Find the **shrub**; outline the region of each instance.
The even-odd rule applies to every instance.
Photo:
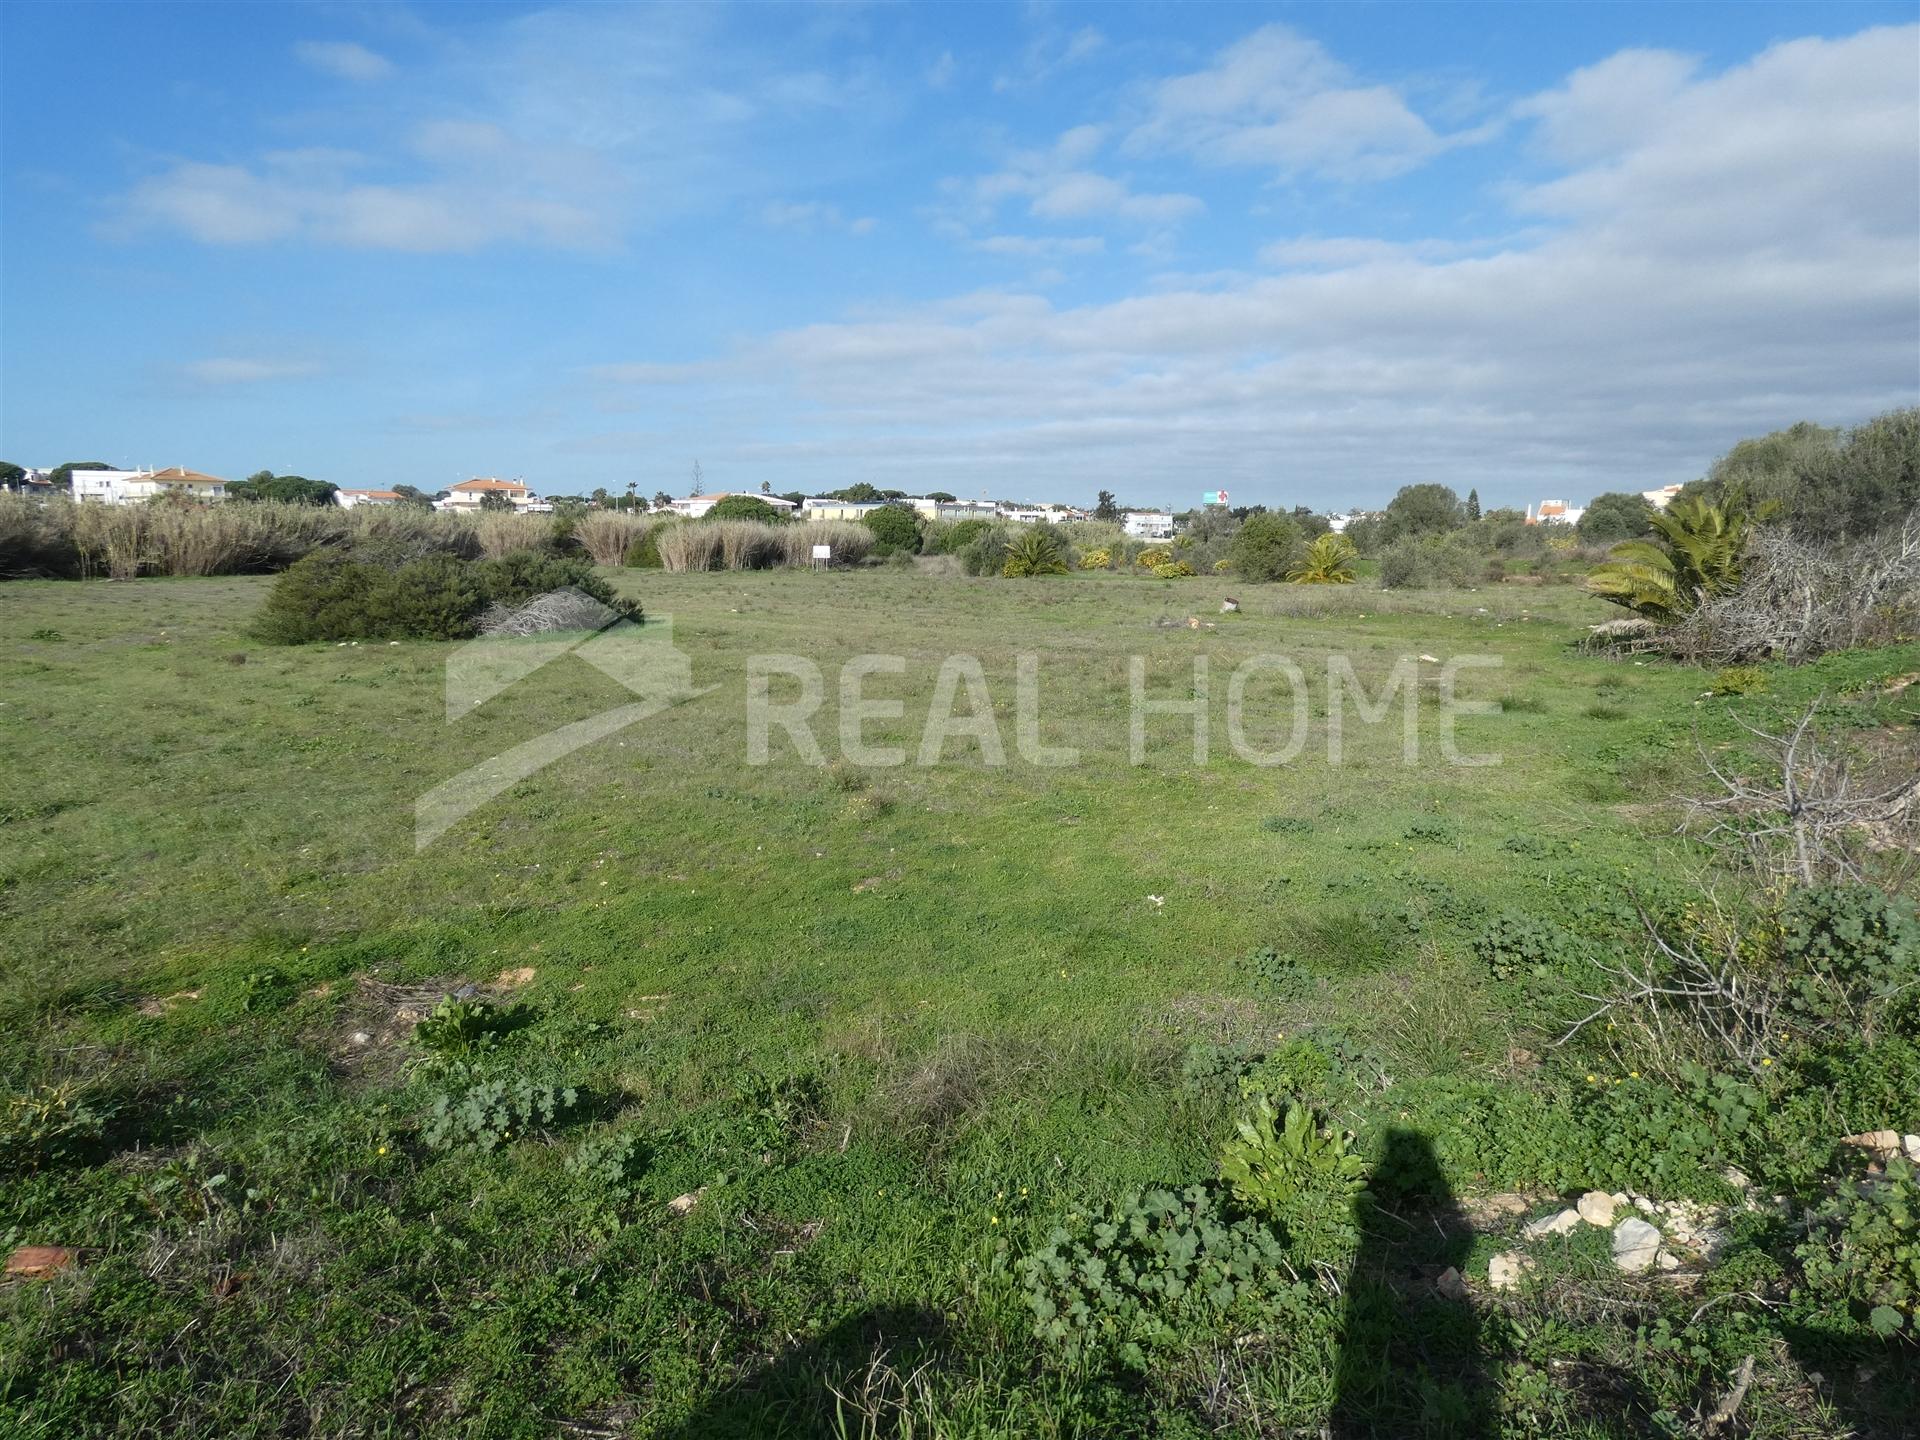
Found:
[[[464,638],[476,632],[475,617],[488,595],[482,579],[476,572],[481,568],[445,554],[414,561],[391,572],[377,572],[381,577],[367,593],[361,627],[354,635],[334,638],[413,638],[443,640]]]
[[[468,1058],[493,1049],[510,1026],[510,1018],[488,1002],[447,996],[442,999],[427,1016],[418,1022],[413,1032],[415,1041],[436,1054],[452,1058]]]
[[[1754,519],[1738,496],[1730,496],[1724,507],[1698,498],[1680,496],[1663,511],[1651,511],[1647,522],[1657,533],[1657,541],[1627,540],[1614,547],[1610,560],[1590,573],[1585,584],[1590,592],[1662,624],[1677,620],[1708,598],[1736,590],[1743,576],[1748,537]]]
[[[1085,1215],[1075,1215],[1051,1232],[1046,1243],[1019,1265],[1035,1320],[1034,1333],[1073,1354],[1110,1354],[1129,1367],[1144,1368],[1150,1352],[1198,1331],[1226,1324],[1258,1329],[1277,1307],[1314,1305],[1311,1289],[1288,1268],[1284,1246],[1263,1219],[1226,1213],[1211,1187],[1192,1186],[1180,1191],[1149,1189]]]
[[[38,500],[24,495],[0,492],[0,579],[33,577],[70,578],[80,574],[81,556],[73,535],[73,501],[65,499]]]
[[[873,534],[875,542],[873,553],[879,556],[885,556],[898,551],[910,554],[918,553],[921,542],[917,516],[907,506],[885,505],[864,514],[862,521]]]
[[[486,601],[514,608],[551,591],[571,587],[614,609],[623,608],[610,583],[596,574],[588,561],[528,551],[523,551],[479,562],[470,567]]]
[[[983,518],[970,518],[956,522],[931,524],[927,527],[924,554],[957,554],[992,529],[992,522]]]
[[[702,518],[715,521],[730,520],[743,520],[766,524],[784,523],[787,514],[754,495],[731,494],[715,503]]]
[[[1158,564],[1152,567],[1153,574],[1158,578],[1165,579],[1192,578],[1197,574],[1192,565],[1186,559]]]
[[[636,1135],[629,1132],[612,1132],[588,1139],[567,1159],[567,1171],[586,1187],[616,1202],[630,1200],[647,1168],[648,1154],[646,1144]]]
[[[1003,568],[1011,536],[1007,527],[992,524],[958,552],[963,566],[969,575],[979,576],[1000,574]]]
[[[1081,569],[1106,571],[1113,569],[1113,555],[1109,548],[1093,548],[1082,552],[1079,563]]]
[[[1220,1173],[1244,1207],[1279,1222],[1289,1242],[1309,1259],[1321,1259],[1351,1248],[1357,1236],[1354,1208],[1365,1189],[1365,1163],[1352,1148],[1352,1135],[1335,1128],[1298,1099],[1283,1100],[1277,1110],[1269,1094],[1256,1090],[1248,1095],[1252,1107],[1236,1121],[1236,1136],[1225,1143],[1220,1156]]]
[[[483,510],[470,521],[484,556],[496,559],[518,551],[542,551],[551,549],[552,528],[541,515],[487,511]]]
[[[1726,667],[1716,674],[1712,686],[1714,693],[1721,695],[1738,695],[1764,693],[1768,688],[1768,678],[1766,672],[1758,666]]]
[[[436,1097],[420,1128],[423,1141],[434,1150],[472,1148],[487,1151],[530,1131],[554,1125],[576,1106],[579,1096],[573,1087],[558,1087],[522,1079],[482,1080]]]
[[[320,552],[295,563],[274,584],[253,629],[258,638],[273,644],[296,644],[371,636],[368,607],[373,592],[387,574],[377,566],[352,560],[339,552]]]
[[[1009,578],[1027,578],[1066,573],[1068,568],[1059,544],[1051,535],[1033,528],[1016,536],[1008,546],[1001,574]]]

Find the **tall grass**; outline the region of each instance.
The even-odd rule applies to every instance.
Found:
[[[593,511],[578,519],[573,526],[573,539],[594,564],[602,566],[622,566],[633,544],[641,539],[654,522],[647,518],[610,511]]]
[[[541,516],[498,512],[481,511],[470,521],[486,559],[495,559],[517,551],[551,549],[554,537],[554,528],[551,521]]]
[[[679,572],[767,569],[782,566],[803,567],[812,563],[812,547],[823,544],[831,547],[833,564],[853,564],[866,557],[873,545],[873,533],[863,525],[844,522],[814,522],[790,525],[773,525],[751,521],[703,521],[666,527],[659,535],[657,545],[663,569]]]
[[[63,578],[79,573],[80,559],[73,535],[72,501],[64,499],[42,501],[15,493],[0,493],[0,579],[39,577]]]

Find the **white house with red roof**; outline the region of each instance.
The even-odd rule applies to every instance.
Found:
[[[335,500],[340,507],[349,509],[365,506],[386,506],[400,503],[402,498],[396,491],[372,489],[343,489],[335,491]]]
[[[503,480],[495,478],[474,478],[452,486],[445,497],[435,502],[435,508],[453,511],[479,511],[488,495],[497,495],[507,500],[516,512],[529,513],[551,512],[552,506],[530,491],[529,487],[517,480]]]

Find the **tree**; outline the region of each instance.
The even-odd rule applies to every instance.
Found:
[[[431,502],[427,494],[415,486],[399,483],[392,488],[403,504],[417,508],[430,508]]]
[[[785,492],[779,497],[788,501],[798,509],[808,497],[802,492]]]
[[[487,491],[482,496],[479,507],[482,512],[512,512],[514,507],[511,501],[502,493],[495,491]]]
[[[721,499],[708,510],[704,518],[713,519],[751,520],[766,523],[779,523],[784,517],[776,509],[757,497],[749,495],[734,494]]]
[[[655,508],[666,509],[672,505],[674,498],[667,492],[662,490],[655,493],[652,503]]]
[[[1627,492],[1608,492],[1596,497],[1588,506],[1576,526],[1580,539],[1595,543],[1610,543],[1639,537],[1649,533],[1652,508],[1641,495]]]
[[[877,503],[883,498],[880,492],[870,484],[862,481],[852,486],[831,493],[831,498],[851,503]]]
[[[700,462],[696,457],[692,468],[690,486],[690,496],[696,497],[704,494],[704,485],[703,470]]]
[[[1300,530],[1288,516],[1272,513],[1250,516],[1234,537],[1228,551],[1228,560],[1235,572],[1253,582],[1269,582],[1283,579],[1295,563],[1301,544]]]
[[[595,506],[602,508],[607,508],[609,500],[609,492],[603,487],[597,487],[591,493],[591,499]]]
[[[1466,517],[1469,522],[1477,522],[1481,517],[1481,506],[1476,487],[1470,489],[1466,502]]]
[[[1326,533],[1315,538],[1307,548],[1302,562],[1288,573],[1287,578],[1291,583],[1342,585],[1354,583],[1354,563],[1357,553],[1353,543],[1342,534]]]
[[[1119,523],[1123,516],[1113,491],[1101,490],[1098,494],[1093,516],[1097,520],[1108,523]]]
[[[921,538],[915,514],[910,508],[888,504],[870,511],[863,518],[865,523],[874,534],[876,542],[874,554],[884,555],[899,551],[916,554],[920,548]]]
[[[1325,516],[1315,512],[1307,505],[1298,505],[1291,511],[1291,517],[1299,528],[1303,537],[1309,540],[1330,532],[1330,522]]]
[[[9,488],[18,487],[25,480],[27,473],[26,468],[12,462],[0,461],[0,487]]]
[[[246,480],[230,483],[226,488],[226,499],[244,502],[273,502],[314,506],[334,506],[338,487],[330,482],[312,480],[298,475],[277,475],[270,471],[263,470],[252,474]]]
[[[1650,522],[1660,541],[1628,540],[1613,547],[1610,560],[1593,570],[1585,585],[1590,592],[1658,622],[1668,622],[1689,613],[1704,599],[1736,589],[1742,577],[1745,548],[1753,517],[1738,496],[1726,510],[1705,499],[1683,496],[1675,498],[1664,512],[1652,512]]]
[[[1448,487],[1435,483],[1423,483],[1402,488],[1388,505],[1385,520],[1387,541],[1426,534],[1445,532],[1459,527],[1464,518],[1464,509],[1456,493]]]
[[[925,497],[938,503],[953,503],[957,498],[954,494],[943,491],[929,491]]]

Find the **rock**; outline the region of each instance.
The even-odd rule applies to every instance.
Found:
[[[1615,1266],[1626,1274],[1642,1274],[1654,1267],[1661,1247],[1661,1231],[1638,1216],[1621,1220],[1614,1230],[1612,1240],[1612,1256]]]
[[[1456,1300],[1463,1300],[1467,1297],[1468,1291],[1466,1283],[1456,1268],[1450,1266],[1439,1275],[1435,1282],[1436,1291],[1445,1298]]]
[[[1584,1194],[1577,1203],[1577,1212],[1581,1220],[1590,1225],[1601,1228],[1610,1227],[1614,1221],[1617,1205],[1612,1193],[1593,1190]]]
[[[1222,600],[1220,613],[1236,613],[1240,610],[1239,602],[1230,596]]]
[[[669,1213],[677,1217],[685,1216],[697,1206],[706,1191],[707,1187],[703,1186],[695,1190],[676,1197],[668,1202],[667,1207]]]
[[[1494,1255],[1489,1262],[1489,1286],[1496,1292],[1511,1292],[1519,1289],[1525,1276],[1535,1269],[1535,1261],[1521,1251],[1510,1251]]]
[[[1723,1173],[1722,1179],[1733,1189],[1738,1192],[1745,1192],[1751,1189],[1752,1183],[1749,1177],[1737,1167],[1729,1166]]]
[[[1869,1151],[1882,1158],[1890,1158],[1901,1153],[1903,1148],[1903,1140],[1900,1133],[1891,1129],[1882,1129],[1844,1137],[1840,1144]]]
[[[1538,1219],[1528,1224],[1522,1232],[1526,1239],[1538,1239],[1548,1236],[1565,1234],[1577,1228],[1582,1221],[1577,1209],[1567,1208],[1551,1216]]]
[[[7,1258],[4,1269],[6,1275],[27,1278],[46,1278],[77,1262],[79,1251],[59,1246],[28,1246],[18,1247]]]
[[[1656,1253],[1656,1264],[1659,1270],[1665,1272],[1670,1272],[1681,1269],[1682,1261],[1663,1246]]]
[[[1436,664],[1441,663],[1438,657],[1423,653],[1419,655],[1418,659],[1422,662]]]
[[[351,1036],[351,1042],[355,1045],[363,1046],[369,1044],[372,1038],[371,1033],[364,1031],[354,1031]]]
[[[1903,1146],[1908,1160],[1913,1163],[1920,1164],[1920,1134],[1910,1134],[1903,1137]]]

